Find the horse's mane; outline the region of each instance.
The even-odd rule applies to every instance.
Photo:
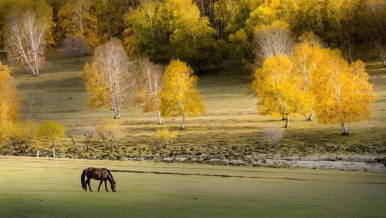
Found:
[[[114,182],[115,182],[115,181],[110,171],[109,170],[105,168],[105,169],[111,177]]]

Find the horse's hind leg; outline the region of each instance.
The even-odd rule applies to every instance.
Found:
[[[99,185],[98,188],[98,192],[99,192],[101,184],[102,184],[103,180],[101,180]]]

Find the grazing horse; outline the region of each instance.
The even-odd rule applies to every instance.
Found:
[[[91,192],[92,190],[90,186],[90,181],[91,179],[100,180],[100,183],[98,189],[98,193],[101,185],[104,180],[106,190],[108,193],[108,190],[106,180],[110,182],[112,191],[115,192],[116,190],[116,183],[114,180],[112,175],[108,169],[104,168],[93,168],[91,167],[84,170],[83,171],[81,175],[81,181],[82,187],[86,192],[87,190],[87,183],[90,190]],[[87,177],[87,180],[84,179]]]

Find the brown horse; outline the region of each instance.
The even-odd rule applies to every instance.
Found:
[[[116,190],[116,183],[114,180],[112,175],[108,169],[104,168],[93,168],[91,167],[84,170],[83,171],[81,175],[81,181],[82,187],[86,192],[87,190],[87,183],[90,190],[91,192],[92,190],[90,186],[90,181],[91,179],[100,180],[100,183],[98,189],[98,193],[101,185],[104,180],[106,190],[108,193],[108,190],[106,180],[110,182],[112,191],[115,192]],[[87,180],[84,179],[87,177]]]

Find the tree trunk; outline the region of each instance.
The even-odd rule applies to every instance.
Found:
[[[311,112],[311,114],[307,117],[307,121],[312,121],[313,117],[313,112]]]
[[[349,38],[348,41],[348,45],[349,53],[350,63],[354,63],[354,44],[352,39],[350,38],[352,37],[347,37]]]
[[[90,140],[88,139],[86,139],[86,151],[90,150],[89,149],[89,144]]]
[[[74,146],[74,149],[77,150],[78,150],[77,145],[76,147],[76,143],[73,137],[70,137]]]
[[[162,125],[160,124],[162,124],[162,120],[161,115],[159,110],[157,110],[157,112],[158,124]]]
[[[115,113],[114,119],[120,119],[120,112],[118,108],[117,110],[116,108]]]
[[[185,127],[185,116],[183,116],[182,124],[181,129],[184,129]]]
[[[25,151],[25,146],[24,148],[23,144],[19,143],[16,143],[20,149],[21,153],[24,153]]]
[[[55,149],[54,140],[52,140],[53,145],[52,148],[53,158],[57,157],[56,156],[55,153],[56,153]]]
[[[288,128],[289,126],[289,116],[287,115],[285,119],[286,123],[284,127],[284,128]]]
[[[349,135],[350,133],[350,132],[347,128],[345,124],[346,123],[341,123],[342,133],[342,135]]]
[[[110,25],[110,12],[105,13],[107,14],[107,26],[109,35],[109,39],[112,39],[112,33]]]

